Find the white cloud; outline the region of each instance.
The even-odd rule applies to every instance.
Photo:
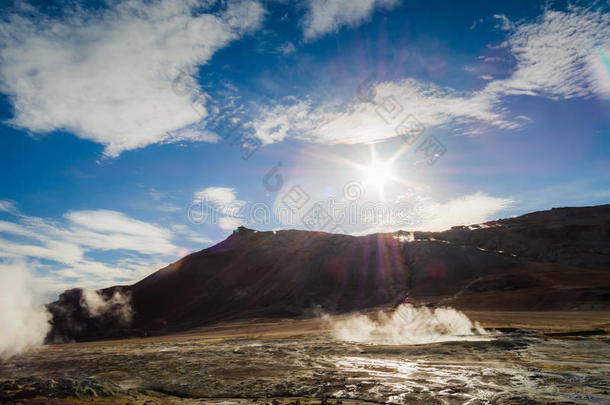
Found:
[[[359,143],[395,137],[406,132],[401,129],[397,130],[402,121],[411,115],[424,127],[438,126],[453,122],[459,124],[474,124],[483,123],[503,128],[516,128],[519,124],[504,118],[496,109],[497,100],[491,94],[483,92],[464,93],[411,79],[384,82],[374,85],[374,103],[357,100],[342,106],[339,110],[329,102],[313,108],[311,101],[290,99],[283,103],[272,107],[262,107],[259,116],[249,124],[255,130],[255,134],[266,144],[282,141],[288,136],[310,141],[325,143]]]
[[[201,191],[195,193],[195,201],[204,200],[215,204],[220,206],[225,205],[229,205],[236,201],[237,201],[236,193],[235,189],[226,187],[209,187]]]
[[[173,203],[166,201],[169,197],[163,194],[164,193],[159,192],[153,188],[148,193],[151,198],[154,202],[152,206],[153,209],[158,211],[171,213],[172,212],[177,212],[182,210],[183,208]],[[169,198],[173,197],[170,194]]]
[[[386,211],[379,211],[379,216],[359,217],[359,223],[354,226],[344,225],[354,235],[364,235],[379,232],[392,232],[400,230],[417,231],[441,231],[449,229],[454,226],[478,224],[491,220],[493,216],[503,210],[509,208],[515,201],[511,199],[491,196],[479,192],[474,194],[464,195],[450,199],[445,202],[439,202],[428,196],[415,193],[401,196],[393,203],[388,204]],[[391,218],[391,221],[383,221],[387,218]]]
[[[190,126],[206,116],[207,95],[201,92],[193,78],[197,66],[207,63],[217,50],[260,26],[264,13],[263,7],[256,1],[231,1],[217,13],[200,12],[201,7],[209,8],[210,3],[191,0],[156,0],[151,3],[141,0],[134,0],[116,4],[114,8],[89,14],[83,11],[68,12],[60,19],[48,17],[33,11],[20,15],[7,16],[0,25],[0,41],[4,44],[0,50],[0,90],[8,95],[14,107],[13,125],[39,133],[65,129],[81,137],[104,145],[106,156],[116,156],[123,151],[143,147],[152,143],[185,140],[215,142],[218,138],[209,132],[193,130]],[[172,81],[182,79],[181,87],[173,88]]]
[[[0,212],[13,213],[17,212],[15,205],[12,201],[6,200],[0,200]]]
[[[183,208],[174,204],[167,202],[161,202],[159,203],[154,205],[153,209],[157,210],[158,211],[170,213],[175,212],[181,211]]]
[[[221,217],[218,221],[218,225],[221,229],[226,230],[233,230],[244,223],[243,219],[231,217]]]
[[[78,238],[73,241],[85,246],[100,250],[108,250],[125,249],[147,254],[173,254],[177,249],[170,241],[172,233],[155,225],[131,218],[120,212],[107,210],[87,210],[85,211],[72,211],[65,215],[69,222],[72,235]]]
[[[173,232],[180,235],[185,237],[186,239],[199,245],[209,245],[214,242],[212,239],[208,238],[197,232],[191,230],[185,225],[179,224],[177,225],[173,225],[172,228]]]
[[[530,95],[559,99],[594,96],[610,97],[610,71],[607,66],[610,53],[610,13],[573,7],[566,12],[548,10],[534,22],[513,24],[504,16],[496,16],[502,23],[502,28],[507,30],[508,38],[503,43],[516,59],[517,65],[513,73],[506,79],[494,80],[492,76],[480,76],[489,82],[482,90],[463,92],[410,78],[373,84],[370,89],[371,101],[354,100],[337,104],[334,100],[327,100],[314,107],[308,96],[303,99],[288,98],[275,105],[261,107],[256,118],[247,124],[265,144],[280,142],[288,137],[323,143],[362,143],[399,136],[396,129],[402,120],[411,115],[425,127],[435,127],[450,125],[461,133],[480,133],[489,128],[517,129],[530,120],[523,116],[511,117],[501,103],[506,95]]]
[[[483,223],[491,219],[494,214],[512,205],[514,201],[510,199],[489,196],[482,193],[475,193],[475,194],[459,197],[444,203],[429,201],[426,205],[423,214],[423,223],[417,227],[418,230],[439,231],[445,230],[458,225],[467,225]]]
[[[169,133],[169,138],[163,139],[162,143],[172,143],[182,141],[207,142],[210,143],[217,143],[221,139],[220,136],[207,130],[198,128],[188,127]]]
[[[609,72],[603,61],[610,53],[610,13],[571,6],[567,12],[548,10],[534,22],[524,23],[515,25],[509,24],[510,33],[507,44],[517,61],[517,66],[513,74],[508,79],[491,82],[485,91],[502,95],[515,95],[524,94],[559,99],[594,96],[610,97],[610,87]]]
[[[203,210],[208,213],[212,209],[219,213],[220,217],[213,216],[216,220],[217,225],[224,230],[230,230],[234,229],[245,222],[242,218],[242,212],[247,202],[237,198],[237,193],[235,189],[226,187],[209,187],[201,191],[195,193],[193,203],[195,205],[202,204]]]
[[[471,25],[470,24],[469,30],[473,30],[480,24],[484,21],[483,18],[478,18],[480,19],[475,19]]]
[[[284,43],[277,47],[277,51],[285,55],[291,54],[295,52],[296,51],[296,47],[293,43],[288,41]]]
[[[256,119],[246,125],[255,130],[255,135],[262,140],[264,144],[269,144],[283,141],[286,137],[291,135],[298,138],[302,138],[310,135],[315,129],[317,121],[323,122],[330,119],[324,113],[320,113],[321,109],[314,109],[308,100],[303,101],[291,98],[282,103],[272,106],[262,106]]]
[[[509,30],[513,28],[514,26],[512,22],[503,14],[494,14],[493,17],[494,19],[498,20],[499,25],[498,23],[497,27],[503,30]]]
[[[69,286],[76,284],[80,287],[98,288],[118,283],[132,282],[167,264],[180,249],[172,243],[173,235],[170,231],[153,224],[137,220],[117,211],[103,210],[89,210],[85,211],[71,211],[64,216],[65,221],[57,221],[26,215],[19,212],[14,213],[14,219],[10,221],[0,221],[0,264],[18,262],[30,269],[44,275],[40,277],[48,289],[48,294],[55,294]],[[96,260],[91,257],[112,250],[114,259]]]
[[[192,236],[188,238],[188,240],[195,243],[199,245],[210,245],[214,242],[213,240],[203,236]]]
[[[343,26],[348,25],[353,27],[358,25],[372,14],[376,8],[381,8],[390,9],[397,5],[400,0],[307,0],[307,11],[303,23],[303,35],[306,40],[311,40],[329,33],[338,31]]]

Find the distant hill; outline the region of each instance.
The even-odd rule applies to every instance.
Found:
[[[92,311],[82,304],[86,302],[80,289],[68,290],[47,307],[53,316],[48,341],[85,340],[156,334],[188,329],[225,320],[256,317],[292,317],[311,316],[319,309],[334,313],[397,305],[405,300],[432,305],[450,305],[460,309],[501,310],[533,310],[610,309],[610,205],[592,207],[554,209],[476,225],[455,227],[443,232],[395,232],[357,237],[345,235],[293,230],[262,232],[240,227],[225,240],[212,247],[189,255],[130,286],[111,287],[98,292],[107,303],[104,311]],[[117,293],[131,303],[131,308],[122,308],[125,299],[113,300]],[[130,310],[128,318],[123,310]]]

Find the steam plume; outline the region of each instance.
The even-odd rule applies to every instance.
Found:
[[[370,316],[358,314],[342,320],[332,320],[328,317],[325,318],[331,322],[333,336],[337,339],[347,341],[363,343],[395,345],[402,345],[425,344],[437,342],[459,340],[477,340],[488,334],[477,322],[473,322],[463,313],[451,308],[438,308],[433,311],[426,307],[417,308],[410,304],[402,304],[388,315],[381,311],[377,313],[377,321]]]
[[[0,324],[2,328],[0,335],[0,358],[5,359],[41,345],[50,327],[49,323],[50,315],[42,305],[43,295],[38,296],[34,277],[27,269],[24,264],[11,264],[1,263],[0,268]]]
[[[90,317],[97,317],[106,314],[112,315],[124,324],[128,324],[132,321],[133,314],[130,302],[131,302],[131,297],[127,294],[121,294],[118,290],[110,297],[103,296],[99,291],[89,290],[83,290],[80,304],[87,312]]]

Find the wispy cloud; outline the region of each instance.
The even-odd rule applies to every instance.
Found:
[[[494,215],[509,208],[516,202],[512,199],[492,196],[479,192],[472,194],[463,195],[444,201],[438,201],[428,196],[413,194],[399,196],[395,203],[395,207],[400,207],[400,217],[404,219],[408,218],[413,221],[412,225],[405,225],[380,221],[376,218],[368,218],[357,227],[352,228],[351,234],[364,235],[379,232],[391,232],[400,230],[417,231],[444,231],[454,226],[478,224],[494,219]]]
[[[232,217],[221,217],[218,221],[218,225],[221,229],[226,230],[233,230],[244,223],[243,219]]]
[[[112,2],[113,8],[96,12],[66,11],[62,17],[49,17],[30,9],[25,13],[6,16],[0,24],[0,40],[3,44],[0,50],[0,90],[9,95],[15,111],[11,124],[38,133],[47,133],[64,128],[80,137],[104,145],[106,156],[116,156],[123,151],[139,148],[153,143],[183,140],[214,142],[219,138],[213,134],[189,128],[207,115],[206,94],[194,89],[174,89],[171,83],[181,75],[183,79],[191,79],[198,66],[207,63],[217,50],[260,26],[265,11],[257,1],[230,1],[217,12],[201,11],[201,4],[188,0],[156,0],[152,2],[135,0],[121,3]]]
[[[0,211],[3,212],[11,213],[13,214],[17,212],[17,209],[13,201],[7,200],[0,200]]]
[[[516,70],[509,78],[492,82],[486,87],[488,92],[503,95],[517,95],[522,94],[559,99],[579,97],[589,97],[595,95],[606,98],[610,97],[610,83],[609,74],[602,60],[604,56],[610,54],[610,13],[577,7],[571,7],[566,11],[546,10],[544,14],[534,21],[520,24],[510,23],[506,17],[502,16],[502,28],[511,32],[506,43],[517,62]]]
[[[296,49],[295,45],[291,42],[288,41],[280,45],[275,49],[281,54],[288,55],[293,53],[297,50]]]
[[[134,219],[120,212],[107,210],[87,210],[85,211],[72,211],[65,215],[70,225],[70,231],[67,235],[69,240],[74,237],[72,241],[91,248],[102,250],[124,249],[146,254],[172,254],[178,249],[170,242],[171,236],[170,232],[156,225]]]
[[[199,200],[205,200],[214,204],[218,206],[226,206],[232,204],[236,202],[241,203],[241,201],[237,200],[236,194],[236,190],[232,188],[224,187],[209,187],[195,193],[194,197],[196,201]]]
[[[494,219],[493,215],[511,206],[515,201],[511,199],[490,196],[483,193],[476,193],[455,198],[445,202],[428,201],[423,215],[424,217],[422,224],[417,227],[419,230],[440,231],[445,230],[458,225],[468,225],[482,223]]]
[[[399,126],[402,120],[409,116],[413,116],[426,127],[439,126],[451,123],[468,126],[482,123],[503,128],[516,128],[520,123],[504,118],[502,113],[496,111],[497,100],[492,94],[484,92],[465,93],[412,79],[379,83],[373,86],[374,102],[362,101],[357,99],[339,106],[330,101],[314,107],[308,99],[303,100],[289,99],[274,106],[262,107],[257,118],[249,124],[259,138],[267,144],[281,141],[288,137],[323,143],[360,143],[395,137],[401,133]],[[477,128],[468,128],[469,132]]]
[[[168,213],[181,211],[183,208],[169,201],[167,201],[168,197],[173,197],[171,196],[167,196],[153,188],[148,193],[151,198],[154,202],[152,206],[154,210]]]
[[[489,82],[481,90],[462,91],[410,78],[371,84],[371,102],[354,99],[346,101],[326,100],[314,106],[309,96],[299,99],[290,96],[276,104],[260,107],[257,115],[248,125],[264,143],[269,144],[291,138],[323,143],[362,143],[399,136],[397,129],[402,119],[411,115],[426,127],[446,126],[461,133],[479,133],[491,127],[503,129],[517,129],[526,124],[530,118],[512,115],[503,105],[505,96],[525,95],[559,99],[597,96],[610,98],[610,73],[606,66],[610,49],[610,14],[583,8],[572,7],[565,12],[546,10],[542,16],[532,22],[511,23],[503,14],[495,16],[501,23],[500,28],[506,31],[508,36],[502,46],[516,59],[516,66],[507,78],[494,80],[494,76],[480,76]]]
[[[118,282],[122,283],[134,281],[162,266],[175,257],[180,249],[172,241],[174,235],[169,231],[157,225],[135,219],[117,211],[103,210],[68,211],[63,221],[55,221],[39,217],[26,215],[18,211],[14,211],[10,220],[0,221],[0,262],[5,264],[16,263],[46,275],[41,279],[51,292],[56,293],[75,282],[84,287],[104,287]],[[113,251],[112,259],[102,260],[93,259],[102,253]]]
[[[214,241],[211,239],[206,237],[200,233],[191,230],[188,226],[181,224],[177,224],[172,226],[172,231],[176,234],[180,235],[184,237],[188,240],[195,243],[199,246],[212,244]]]
[[[200,204],[206,212],[210,208],[216,210],[222,216],[217,219],[217,223],[220,228],[224,230],[230,230],[234,229],[245,222],[241,217],[241,212],[246,205],[246,201],[238,199],[236,190],[228,187],[208,187],[194,194],[193,204],[197,205]]]
[[[396,6],[401,0],[307,0],[307,13],[303,22],[303,35],[306,40],[311,40],[322,36],[329,33],[338,31],[343,26],[356,26],[362,23],[365,19],[369,18],[376,8],[381,8],[390,9]]]
[[[509,30],[513,28],[514,24],[503,14],[494,14],[493,17],[497,22],[497,23],[496,27],[503,30]]]

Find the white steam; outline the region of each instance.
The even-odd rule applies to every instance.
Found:
[[[489,334],[477,322],[473,322],[463,313],[452,308],[438,308],[433,311],[426,307],[415,307],[410,304],[402,304],[389,314],[379,311],[375,320],[369,316],[358,314],[342,320],[333,320],[329,317],[324,318],[331,323],[333,335],[336,339],[353,342],[392,345],[404,345],[425,344],[437,342],[461,340],[478,340]]]
[[[44,299],[43,295],[37,293],[38,289],[34,277],[24,264],[14,264],[0,263],[0,325],[2,329],[0,333],[0,358],[5,359],[28,350],[42,345],[50,327],[49,321],[51,317],[42,304]]]
[[[131,306],[131,297],[127,294],[121,294],[118,290],[110,297],[104,297],[99,291],[89,290],[83,290],[80,304],[88,313],[92,317],[97,317],[106,314],[113,315],[123,323],[128,324],[132,321],[133,313]]]

